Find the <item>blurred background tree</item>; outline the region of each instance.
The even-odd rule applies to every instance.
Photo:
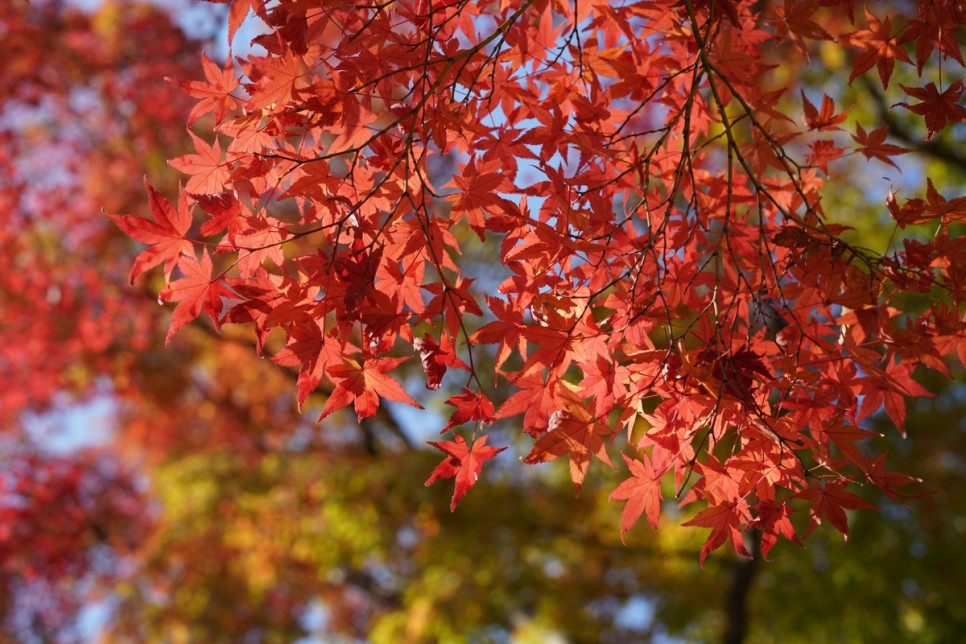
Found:
[[[362,425],[339,413],[317,426],[295,409],[294,373],[257,357],[246,334],[217,336],[202,323],[193,324],[167,351],[162,345],[169,312],[143,304],[157,288],[146,275],[131,290],[126,275],[137,250],[100,212],[148,213],[141,176],[171,195],[178,179],[165,162],[189,149],[184,123],[194,101],[166,79],[201,78],[201,49],[215,57],[214,38],[226,29],[223,7],[170,2],[15,0],[0,4],[0,247],[9,264],[0,273],[0,420],[3,424],[0,488],[0,607],[4,637],[18,642],[87,640],[98,636],[137,641],[293,641],[303,637],[411,641],[731,641],[790,642],[954,642],[966,628],[958,581],[966,576],[958,551],[966,530],[962,486],[966,400],[962,382],[924,381],[939,397],[914,401],[905,442],[888,430],[894,468],[924,478],[929,495],[906,503],[870,496],[881,512],[855,514],[850,542],[823,528],[804,551],[783,543],[767,561],[744,562],[720,552],[698,568],[701,531],[663,524],[660,533],[639,527],[621,544],[618,506],[605,500],[617,482],[610,472],[596,471],[575,500],[565,466],[556,463],[525,472],[496,466],[451,515],[446,488],[418,486],[439,459],[421,446],[438,429],[390,404]],[[894,229],[881,225],[881,198],[857,181],[854,189],[826,196],[829,211],[839,204],[870,248],[886,249]],[[925,169],[961,187],[964,173],[954,141],[941,140],[923,149],[896,180],[917,184]],[[852,119],[884,109],[881,97],[859,83],[839,104],[853,103]],[[845,62],[825,51],[829,77],[809,81],[845,85]],[[416,363],[411,384],[422,387]]]

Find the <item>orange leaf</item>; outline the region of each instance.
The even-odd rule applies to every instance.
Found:
[[[628,467],[633,475],[621,483],[608,498],[612,500],[626,500],[621,522],[622,538],[630,530],[643,513],[651,525],[657,530],[662,497],[660,482],[663,472],[655,474],[652,463],[645,453],[640,460],[622,455]]]

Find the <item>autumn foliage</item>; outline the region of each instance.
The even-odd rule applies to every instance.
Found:
[[[882,409],[903,433],[907,397],[930,395],[912,377],[920,367],[947,374],[950,357],[966,363],[966,246],[957,232],[966,221],[966,198],[947,196],[924,176],[922,198],[890,193],[882,208],[897,230],[919,225],[928,233],[874,252],[849,235],[849,214],[823,208],[823,191],[836,189],[838,162],[861,153],[873,174],[906,153],[880,121],[847,123],[848,106],[786,85],[781,61],[821,67],[808,56],[818,42],[844,48],[852,60],[851,84],[874,78],[893,107],[920,116],[922,143],[963,121],[962,6],[946,1],[857,6],[850,2],[641,1],[623,3],[508,0],[499,3],[404,1],[367,5],[236,0],[230,3],[231,37],[250,10],[269,26],[255,41],[264,50],[220,64],[203,59],[205,79],[176,79],[196,101],[188,125],[210,118],[214,135],[191,134],[195,150],[170,160],[185,182],[171,203],[148,185],[153,219],[111,214],[122,230],[145,245],[130,277],[160,266],[167,284],[159,298],[175,305],[167,342],[202,314],[218,329],[234,323],[250,326],[259,352],[298,372],[298,403],[317,390],[327,395],[320,419],[349,406],[361,420],[374,415],[384,399],[422,407],[397,374],[408,359],[421,362],[429,392],[453,382],[445,440],[430,443],[445,455],[427,483],[455,477],[454,508],[501,449],[486,445],[488,428],[495,423],[526,433],[526,465],[566,458],[578,492],[594,460],[612,468],[619,452],[630,473],[610,497],[626,503],[621,530],[628,533],[642,515],[657,528],[663,500],[697,506],[689,525],[712,528],[700,559],[728,540],[743,555],[743,532],[760,529],[765,556],[780,537],[797,542],[825,521],[848,537],[846,510],[872,507],[855,492],[870,484],[897,498],[914,492],[913,477],[892,471],[863,422]],[[918,86],[897,85],[892,76],[899,65],[915,70]],[[796,530],[790,516],[801,509],[809,519]]]

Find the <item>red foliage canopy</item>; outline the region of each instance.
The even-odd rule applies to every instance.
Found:
[[[189,177],[167,222],[114,217],[127,233],[149,245],[134,270],[175,262],[182,277],[170,282],[162,299],[178,301],[171,333],[204,311],[216,325],[247,322],[278,362],[299,368],[299,400],[321,385],[331,394],[322,416],[352,403],[360,419],[373,414],[382,398],[418,405],[391,375],[407,357],[419,356],[434,390],[449,369],[465,372],[464,392],[451,398],[453,439],[433,444],[447,455],[430,479],[457,477],[454,506],[497,450],[483,446],[488,423],[506,418],[534,438],[527,464],[568,457],[578,490],[593,459],[610,466],[616,437],[628,435],[624,456],[632,475],[613,494],[626,502],[624,531],[643,514],[657,526],[663,477],[673,480],[682,504],[704,503],[690,524],[713,528],[702,557],[727,539],[744,555],[741,532],[761,527],[766,551],[781,536],[797,541],[788,517],[796,507],[808,507],[811,527],[825,520],[847,535],[844,510],[868,505],[848,490],[860,484],[892,487],[911,478],[880,477],[883,462],[862,452],[859,422],[882,407],[902,432],[905,397],[927,394],[911,377],[919,364],[947,374],[946,356],[965,352],[966,242],[952,231],[966,220],[959,198],[948,201],[930,184],[927,199],[887,204],[899,225],[928,224],[931,236],[882,256],[848,242],[822,206],[822,191],[843,155],[860,151],[871,164],[905,153],[877,123],[855,124],[856,136],[835,135],[847,117],[825,96],[819,109],[803,96],[804,120],[797,123],[784,113],[798,99],[771,72],[784,58],[806,53],[812,41],[837,42],[854,54],[851,82],[875,68],[882,85],[920,102],[898,104],[923,117],[929,138],[963,120],[961,57],[954,35],[965,20],[959,2],[932,0],[854,12],[852,1],[763,3],[636,0],[623,3],[515,0],[496,2],[409,0],[363,5],[277,0],[233,0],[231,34],[251,8],[270,28],[255,40],[265,51],[238,60],[238,74],[205,60],[206,81],[182,81],[181,86],[199,101],[190,118],[212,117],[215,140],[193,136],[196,152],[170,161]],[[897,88],[889,83],[897,64],[927,70],[929,58],[942,61],[942,82]],[[493,403],[505,382],[517,390],[498,409]],[[196,228],[186,229],[183,203],[195,213]],[[272,332],[285,338],[284,347],[265,341]]]

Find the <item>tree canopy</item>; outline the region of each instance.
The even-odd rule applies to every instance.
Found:
[[[963,531],[963,504],[948,481],[961,474],[962,394],[951,384],[966,363],[964,160],[955,142],[963,135],[962,8],[956,3],[561,1],[331,3],[241,0],[163,10],[146,3],[107,1],[86,12],[63,2],[34,0],[0,7],[0,43],[12,62],[0,71],[1,244],[14,265],[0,276],[4,309],[0,409],[5,425],[0,561],[6,575],[0,598],[7,632],[26,639],[83,634],[76,616],[99,606],[111,615],[102,628],[134,639],[296,638],[314,629],[387,641],[566,636],[578,641],[675,634],[689,639],[812,638],[839,631],[854,639],[901,633],[916,641],[943,641],[966,617],[942,602],[944,545]],[[802,625],[835,594],[849,596],[879,620]],[[923,565],[898,583],[881,560],[890,552]],[[812,606],[780,611],[804,569]],[[60,435],[90,446],[52,448],[44,429],[68,426]],[[836,547],[825,524],[869,547]],[[710,554],[725,543],[748,562]]]

